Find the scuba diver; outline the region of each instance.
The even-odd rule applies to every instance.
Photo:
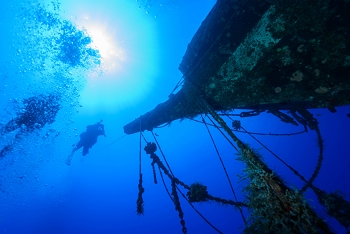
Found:
[[[43,95],[40,94],[36,96],[25,99],[20,103],[24,104],[22,108],[18,108],[17,116],[11,120],[6,124],[0,128],[0,135],[3,136],[18,129],[20,130],[16,133],[15,140],[11,143],[5,146],[0,152],[0,158],[4,157],[8,153],[13,150],[14,144],[19,141],[22,135],[30,133],[34,131],[43,128],[47,124],[52,124],[55,120],[56,115],[60,109],[60,103],[59,105],[60,96],[55,94]]]
[[[80,139],[78,143],[76,144],[71,153],[68,157],[66,161],[66,165],[70,165],[72,157],[75,152],[76,151],[82,147],[83,147],[82,155],[84,156],[88,154],[90,149],[97,141],[98,136],[103,135],[106,137],[105,133],[104,126],[105,125],[101,124],[103,120],[100,121],[93,125],[89,125],[86,127],[86,131],[80,134]]]

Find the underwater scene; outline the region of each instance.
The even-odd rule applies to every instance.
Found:
[[[86,0],[16,0],[1,2],[0,15],[0,171],[0,234],[94,234],[191,233],[195,234],[230,233],[350,233],[350,27],[350,2],[346,0],[297,1],[263,0]]]

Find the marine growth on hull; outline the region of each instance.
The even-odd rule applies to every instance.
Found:
[[[237,1],[219,0],[208,15],[189,44],[179,68],[183,76],[166,101],[135,120],[124,126],[124,133],[131,134],[140,132],[140,160],[141,160],[141,142],[146,141],[145,152],[150,156],[154,174],[154,183],[158,182],[156,166],[165,186],[164,177],[169,177],[171,188],[166,189],[178,213],[183,233],[187,233],[186,220],[179,197],[183,197],[186,202],[195,209],[192,203],[212,201],[230,206],[234,206],[241,215],[244,224],[243,233],[333,233],[327,222],[317,213],[304,196],[307,191],[312,191],[327,214],[348,230],[350,226],[350,203],[342,192],[328,192],[315,185],[324,162],[324,142],[317,118],[309,111],[314,108],[326,108],[332,113],[336,112],[336,107],[350,104],[350,21],[350,1],[296,1]],[[187,184],[173,174],[153,132],[154,128],[167,125],[178,119],[189,119],[203,123],[207,128],[212,140],[233,194],[234,200],[217,197],[213,194],[209,194],[206,185],[199,183]],[[311,176],[305,176],[256,138],[254,133],[247,131],[239,119],[257,116],[264,112],[273,115],[286,124],[303,126],[304,132],[291,133],[287,135],[315,132],[317,137],[318,157],[313,167]],[[213,126],[224,135],[238,154],[237,163],[244,163],[244,170],[241,179],[241,192],[246,196],[244,200],[237,200],[236,192],[217,148],[208,126]],[[304,183],[297,189],[292,187],[265,163],[264,156],[237,137],[235,132],[244,132],[271,154]],[[140,161],[139,192],[137,202],[137,214],[144,214],[143,199],[144,188]],[[148,142],[143,133],[146,130],[151,131],[155,142]],[[220,233],[219,229],[196,210],[213,229]],[[233,110],[240,110],[240,114],[233,114]]]

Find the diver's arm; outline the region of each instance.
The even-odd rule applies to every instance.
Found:
[[[21,126],[18,126],[17,121],[16,123],[17,119],[18,118],[10,120],[7,124],[1,127],[0,132],[1,135],[6,134],[15,130]]]

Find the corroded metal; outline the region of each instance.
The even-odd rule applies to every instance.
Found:
[[[229,110],[243,108],[284,109],[289,109],[295,105],[302,105],[307,108],[313,108],[324,107],[333,110],[337,106],[350,104],[350,26],[350,1],[308,0],[303,1],[279,0],[264,1],[256,0],[237,1],[225,0],[218,0],[192,39],[179,67],[184,77],[182,89],[170,97],[168,101],[160,104],[154,109],[124,127],[125,133],[130,134],[140,131],[140,120],[143,126],[141,130],[151,129],[162,124],[178,119],[195,116],[201,112],[191,99],[194,88],[199,90],[203,98],[217,111]]]

